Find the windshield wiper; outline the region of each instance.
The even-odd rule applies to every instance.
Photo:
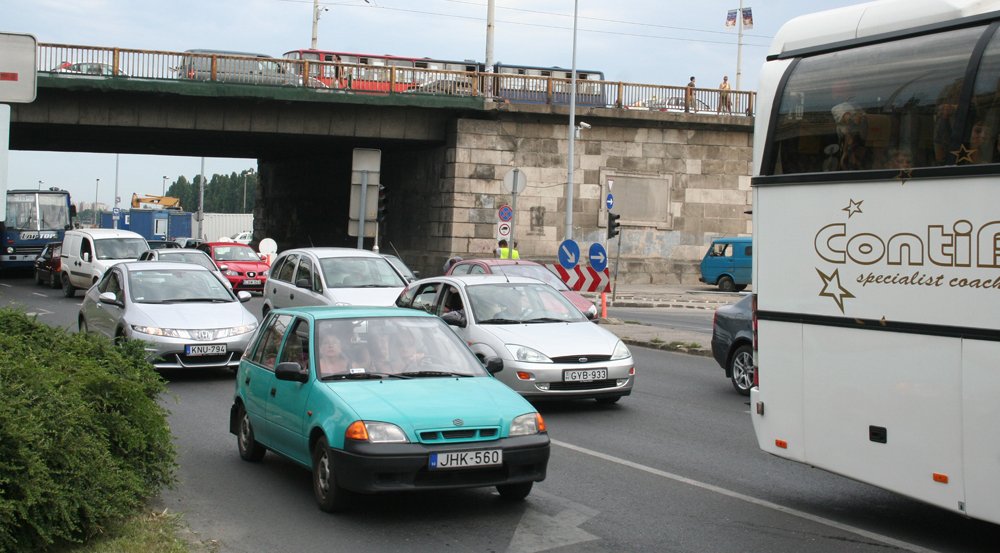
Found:
[[[324,376],[320,378],[321,381],[342,380],[362,380],[373,379],[396,378],[406,379],[411,377],[397,374],[374,372],[359,372],[357,373],[341,373]]]
[[[195,302],[222,303],[227,303],[233,300],[228,299],[212,298],[173,298],[163,300],[158,303],[172,303]]]
[[[391,288],[396,286],[385,284],[366,284],[362,285],[354,286],[356,288]]]
[[[528,323],[544,323],[561,322],[565,322],[564,320],[550,317],[542,317],[536,318],[526,320],[521,322]]]
[[[458,377],[469,377],[472,375],[446,371],[435,371],[425,370],[423,371],[414,371],[401,373],[401,376],[410,377],[438,376],[451,377],[451,376]]]
[[[519,324],[523,321],[503,318],[493,318],[488,320],[479,321],[479,324]]]

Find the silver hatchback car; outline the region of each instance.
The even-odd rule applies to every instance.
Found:
[[[337,305],[392,306],[407,282],[385,257],[371,251],[349,248],[319,247],[286,250],[279,255],[271,266],[269,279],[265,287],[263,312],[265,316],[273,309],[314,305]]]
[[[252,297],[246,291],[236,295],[223,285],[211,271],[197,264],[147,261],[118,263],[110,268],[96,285],[87,291],[78,316],[79,331],[101,334],[115,340],[139,340],[144,341],[148,359],[158,369],[236,369],[254,331],[258,324],[256,318],[242,305]]]
[[[614,334],[588,320],[575,306],[553,287],[532,278],[497,275],[443,276],[424,279],[411,283],[396,302],[398,306],[424,310],[442,317],[482,360],[498,356],[503,362],[503,369],[495,376],[527,399],[566,399],[591,398],[603,403],[613,403],[630,394],[635,382],[634,360],[627,346]]]

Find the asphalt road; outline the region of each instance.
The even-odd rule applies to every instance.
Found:
[[[169,392],[164,398],[179,454],[178,484],[158,498],[161,506],[184,513],[191,528],[203,539],[217,540],[222,552],[335,551],[621,552],[626,551],[729,552],[879,552],[894,551],[993,552],[1000,541],[1000,526],[964,519],[936,508],[760,452],[753,436],[746,399],[736,394],[712,359],[633,347],[639,374],[635,393],[612,407],[588,401],[539,405],[554,439],[548,476],[523,503],[503,503],[492,489],[361,497],[350,513],[329,516],[314,507],[308,470],[270,454],[259,464],[241,461],[227,425],[234,385],[229,373],[167,373]],[[79,301],[62,298],[57,291],[34,286],[29,279],[0,279],[0,305],[15,302],[51,325],[74,328]],[[259,297],[250,303],[259,310]]]

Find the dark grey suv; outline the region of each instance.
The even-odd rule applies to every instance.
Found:
[[[755,367],[753,361],[752,312],[753,295],[747,295],[736,303],[720,307],[716,310],[713,323],[713,334],[711,344],[713,356],[723,369],[737,391],[748,397],[753,383]]]

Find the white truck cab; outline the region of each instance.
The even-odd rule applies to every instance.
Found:
[[[139,234],[131,231],[115,229],[80,229],[66,231],[61,256],[61,272],[60,279],[65,297],[74,297],[77,289],[87,289],[98,281],[106,270],[114,264],[126,261],[137,260],[141,253],[149,249],[147,241]]]

